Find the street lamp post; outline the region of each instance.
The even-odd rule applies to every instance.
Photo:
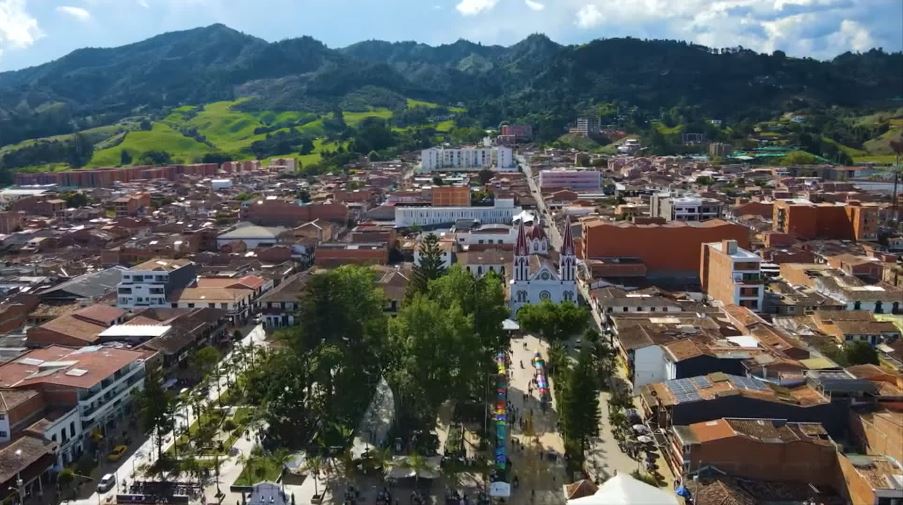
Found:
[[[16,477],[16,489],[19,500],[20,505],[24,504],[25,491],[24,486],[24,482],[21,477],[21,472],[17,470]],[[22,449],[17,449],[14,453],[19,464],[17,465],[21,470]]]

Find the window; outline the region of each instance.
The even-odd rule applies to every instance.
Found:
[[[208,308],[215,308],[215,303],[211,302],[209,303],[208,304]]]
[[[70,437],[74,437],[75,435],[75,423],[73,420],[70,424],[69,430],[70,434]]]
[[[8,437],[8,433],[5,431],[0,430],[0,438],[6,438]]]
[[[5,420],[6,418],[6,414],[4,413],[0,413],[0,420]]]

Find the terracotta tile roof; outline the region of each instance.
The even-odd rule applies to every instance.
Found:
[[[157,320],[147,317],[143,315],[138,315],[123,324],[128,325],[159,325],[164,324]]]
[[[233,302],[248,297],[248,291],[245,289],[217,288],[187,288],[181,291],[176,298],[180,301],[185,300],[208,302]]]
[[[131,270],[136,271],[171,271],[191,263],[191,261],[186,259],[152,259],[139,264],[132,267]]]
[[[98,336],[106,327],[106,326],[83,320],[70,314],[64,315],[40,325],[41,328],[48,330],[76,339],[83,341],[88,344],[98,341]]]
[[[677,362],[705,355],[706,354],[700,346],[695,343],[692,339],[682,339],[663,345],[673,361]]]
[[[251,275],[248,275],[237,279],[233,278],[202,277],[197,279],[197,288],[222,288],[245,289],[255,290],[261,288],[265,282],[263,278]]]
[[[19,438],[0,450],[0,483],[14,480],[19,473],[23,472],[22,479],[29,479],[34,476],[22,471],[31,465],[46,457],[55,455],[59,444],[37,437],[27,435]],[[46,468],[40,468],[41,472]]]
[[[143,352],[102,346],[92,346],[75,349],[58,346],[51,346],[46,348],[33,350],[12,361],[0,365],[0,387],[11,388],[43,383],[57,384],[70,387],[88,389],[125,367],[146,358],[147,354]]]
[[[94,304],[74,312],[73,314],[80,318],[99,323],[105,323],[108,321],[114,321],[123,316],[127,312],[119,308],[103,304]]]
[[[4,412],[8,412],[18,406],[35,397],[41,394],[37,391],[32,390],[8,389],[0,389],[0,411]]]

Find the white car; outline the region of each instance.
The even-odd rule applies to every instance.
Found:
[[[104,493],[112,489],[116,482],[116,476],[113,474],[105,474],[99,481],[97,489],[99,493]]]

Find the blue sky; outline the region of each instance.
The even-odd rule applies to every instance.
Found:
[[[791,55],[826,59],[848,50],[861,51],[880,46],[889,51],[903,51],[903,0],[0,0],[0,71],[40,64],[84,46],[115,46],[137,41],[163,32],[219,23],[271,41],[308,34],[335,48],[365,39],[414,40],[432,44],[449,43],[461,37],[485,43],[510,44],[539,31],[562,43],[581,43],[595,38],[623,36],[681,39],[716,47],[742,46],[761,51],[783,50]]]

